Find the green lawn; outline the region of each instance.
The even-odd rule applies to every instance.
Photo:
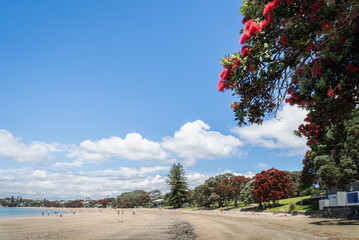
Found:
[[[295,208],[294,211],[312,211],[319,210],[319,205],[317,204],[313,204],[300,206],[300,201],[305,199],[309,199],[312,197],[310,196],[303,196],[305,197],[301,197],[291,198],[279,200],[278,206],[274,207],[267,207],[265,211],[289,211],[289,207],[291,203],[295,204]],[[250,207],[245,205],[241,202],[238,202],[238,206],[237,209],[234,205],[234,202],[230,202],[229,207],[228,205],[228,210],[238,209],[246,207]],[[218,204],[214,203],[210,209],[219,209]],[[186,207],[182,209],[200,209],[199,207],[189,206],[191,207]],[[256,204],[250,206],[256,208],[254,207],[259,206]],[[224,206],[223,209],[227,211],[227,206]],[[202,207],[201,209],[207,209],[203,207]],[[166,208],[171,208],[169,207],[163,207]]]
[[[317,204],[306,205],[300,206],[299,203],[302,200],[311,198],[311,196],[306,196],[304,197],[289,198],[287,199],[279,200],[279,204],[277,207],[269,208],[268,208],[264,211],[281,211],[279,210],[287,211],[289,210],[289,206],[291,203],[295,204],[295,211],[302,211],[319,210],[319,205]]]

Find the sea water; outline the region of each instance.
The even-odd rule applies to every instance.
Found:
[[[70,212],[68,211],[61,210],[45,209],[38,209],[26,208],[6,207],[0,207],[0,218],[17,217],[36,216],[45,216],[57,214],[62,214]]]

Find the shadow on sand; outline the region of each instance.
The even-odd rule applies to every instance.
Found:
[[[355,220],[348,220],[328,219],[329,220],[324,220],[315,222],[311,222],[310,224],[319,225],[358,225],[359,227],[359,221]]]

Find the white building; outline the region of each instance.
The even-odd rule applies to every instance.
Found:
[[[359,206],[359,191],[351,191],[347,192],[337,192],[336,194],[332,194],[328,195],[328,199],[325,199],[319,200],[319,206],[320,210],[323,210],[325,206],[326,207],[348,206]]]

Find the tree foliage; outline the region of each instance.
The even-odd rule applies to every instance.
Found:
[[[292,180],[290,180],[285,172],[272,168],[262,172],[255,175],[254,189],[251,192],[254,198],[261,206],[263,202],[264,203],[270,204],[271,201],[275,206],[279,200],[290,196],[292,190],[293,184]]]
[[[321,0],[317,1],[303,0],[245,0],[240,11],[245,16],[243,20],[244,27],[241,31],[240,43],[242,47],[241,51],[221,59],[224,68],[220,75],[221,80],[218,84],[218,90],[230,89],[238,98],[237,102],[231,104],[239,125],[250,123],[261,124],[265,116],[269,114],[275,114],[283,100],[291,105],[295,105],[308,111],[306,122],[298,127],[297,135],[307,138],[307,144],[317,156],[327,155],[333,159],[334,165],[323,166],[322,173],[330,169],[338,168],[340,164],[350,166],[357,161],[352,155],[345,155],[354,148],[345,145],[351,144],[344,125],[351,120],[359,101],[359,2],[354,0]],[[354,134],[359,128],[355,127],[351,130]],[[344,184],[332,180],[331,184]]]
[[[117,206],[119,207],[128,208],[132,208],[138,206],[142,206],[150,201],[150,198],[148,194],[143,190],[135,190],[131,192],[125,192],[118,196],[116,202],[117,200]]]
[[[252,195],[252,190],[254,190],[254,185],[255,179],[253,179],[248,182],[247,183],[242,191],[241,191],[239,200],[243,202],[246,205],[248,205],[255,202],[255,200]]]
[[[234,177],[227,178],[223,180],[222,181],[217,187],[219,190],[222,196],[224,196],[224,200],[227,204],[228,207],[230,201],[233,200],[235,201],[235,207],[238,207],[238,200],[240,196],[241,192],[244,188],[249,180],[249,179],[243,176],[232,176]]]
[[[167,183],[170,188],[169,196],[167,199],[167,204],[175,208],[179,208],[183,206],[183,204],[187,202],[188,200],[188,186],[187,181],[183,167],[180,163],[176,164],[173,164],[168,175]]]

